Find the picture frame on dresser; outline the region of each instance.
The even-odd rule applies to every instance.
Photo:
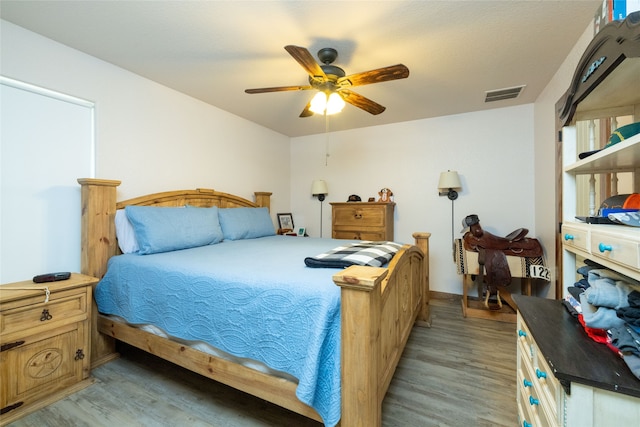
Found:
[[[294,224],[293,220],[292,215],[291,213],[277,213],[277,217],[280,230],[281,229],[293,230],[294,228]]]

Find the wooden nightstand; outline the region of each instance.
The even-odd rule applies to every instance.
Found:
[[[91,384],[90,371],[90,326],[92,299],[92,285],[98,282],[97,278],[79,274],[72,274],[70,279],[56,282],[38,283],[27,281],[0,285],[0,374],[2,381],[0,388],[0,425],[4,425],[73,393]],[[49,291],[48,299],[45,290],[45,286]]]
[[[375,241],[393,241],[394,237],[394,220],[393,216],[395,203],[369,202],[353,202],[335,203],[332,204],[332,237],[338,239],[370,240]]]

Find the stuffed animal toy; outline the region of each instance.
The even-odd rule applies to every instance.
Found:
[[[384,188],[380,190],[379,195],[380,196],[379,201],[380,202],[388,203],[393,201],[393,194],[391,190],[387,188]]]

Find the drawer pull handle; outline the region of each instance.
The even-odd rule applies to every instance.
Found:
[[[567,233],[567,234],[564,235],[564,237],[565,241],[574,240],[575,237],[572,235]]]
[[[518,336],[521,337],[526,337],[527,335],[526,331],[520,330],[518,330]]]
[[[52,319],[52,315],[50,314],[48,309],[43,309],[40,319],[40,321],[45,321],[50,320]]]
[[[599,251],[602,253],[604,253],[606,251],[612,251],[612,247],[611,245],[607,245],[603,243],[600,243],[598,247]]]
[[[523,427],[533,427],[533,425],[525,420],[523,422]]]
[[[78,349],[74,358],[76,361],[84,359],[85,356],[83,351],[82,349]]]
[[[354,218],[357,219],[362,219],[362,214],[360,213],[356,213],[355,215],[354,213]]]
[[[23,340],[19,340],[21,341],[18,341],[11,343],[2,344],[0,348],[0,352],[3,352],[19,346],[20,346],[26,342]]]
[[[11,405],[7,406],[1,409],[0,410],[0,415],[2,415],[11,411],[23,405],[25,403],[21,401]]]
[[[534,396],[529,396],[529,402],[531,406],[535,405],[539,405],[539,400],[533,397]]]
[[[537,378],[541,379],[542,378],[546,379],[547,377],[547,376],[546,372],[539,370],[541,369],[536,368],[536,374]]]
[[[523,380],[524,387],[532,387],[532,382],[526,379]]]

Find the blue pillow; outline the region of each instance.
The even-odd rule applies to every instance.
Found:
[[[225,240],[235,240],[256,238],[261,237],[275,235],[275,229],[267,208],[252,208],[243,207],[239,208],[227,208],[219,209],[219,220]]]
[[[176,207],[126,206],[125,212],[134,229],[140,249],[139,254],[149,254],[184,249],[218,243],[224,239],[218,218],[218,207],[189,209]]]

